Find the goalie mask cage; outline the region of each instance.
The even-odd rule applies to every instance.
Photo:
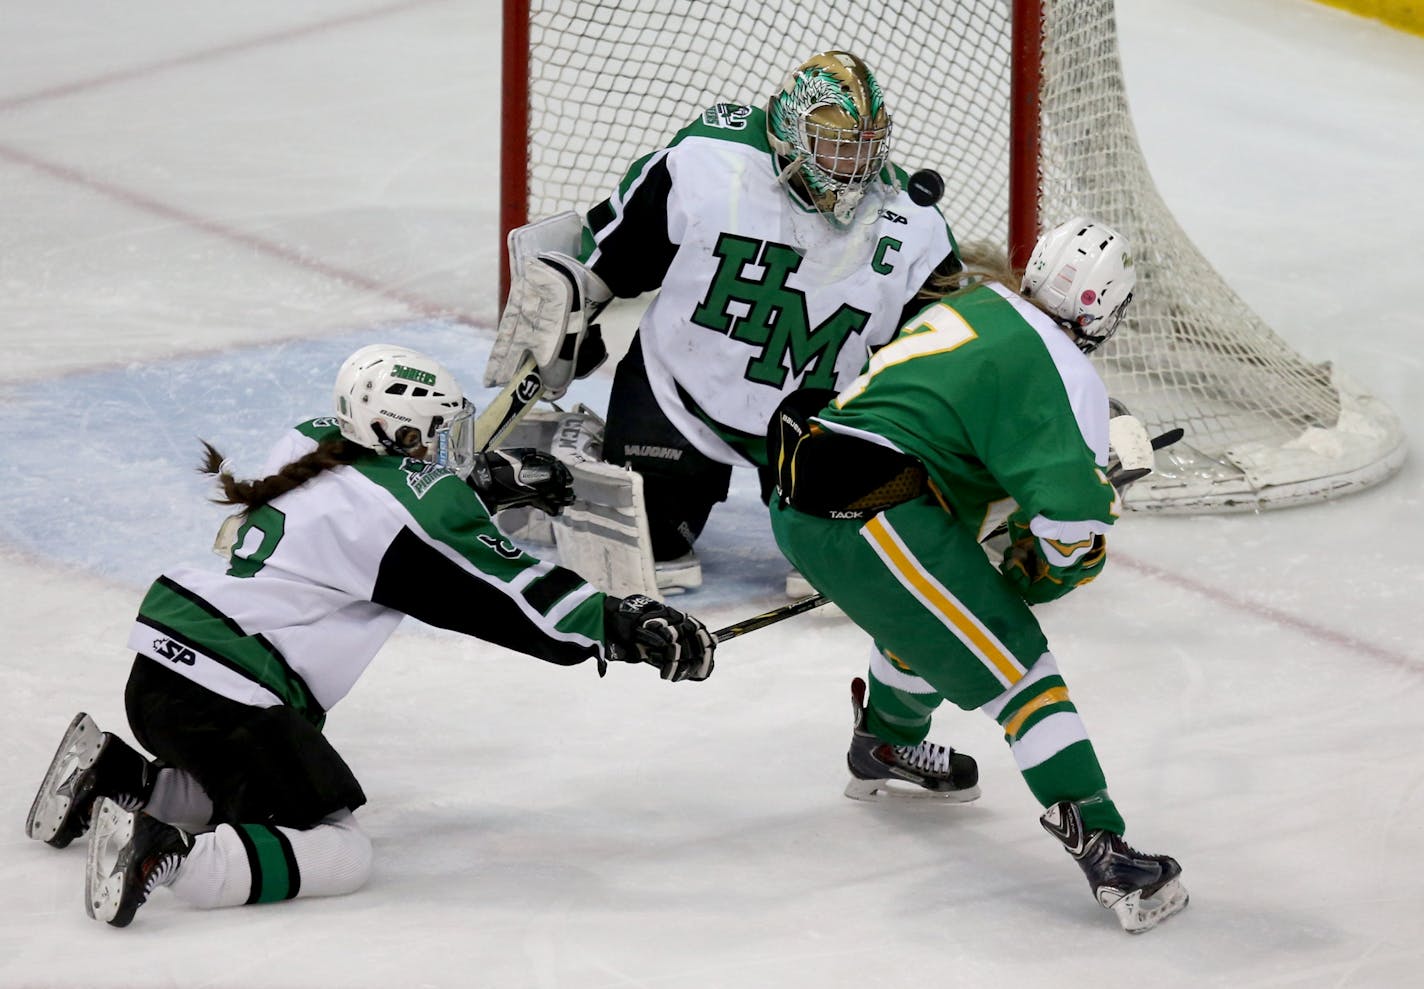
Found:
[[[1386,407],[1348,382],[1328,363],[1309,363],[1294,352],[1237,297],[1190,242],[1156,192],[1137,143],[1121,74],[1113,0],[898,0],[846,5],[817,0],[608,0],[505,0],[501,232],[567,208],[583,212],[608,195],[634,160],[660,147],[707,106],[724,101],[763,105],[788,71],[816,51],[839,47],[862,56],[879,78],[895,124],[890,157],[909,172],[929,166],[944,175],[947,191],[939,204],[961,244],[1008,244],[1015,263],[1025,263],[1040,228],[1078,214],[1099,218],[1126,235],[1135,249],[1139,280],[1127,321],[1093,359],[1110,389],[1154,434],[1180,425],[1186,438],[1157,457],[1157,469],[1124,496],[1130,508],[1182,512],[1224,512],[1321,500],[1374,484],[1397,470],[1406,450],[1398,421]]]

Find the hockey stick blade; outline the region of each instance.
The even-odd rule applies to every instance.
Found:
[[[532,407],[544,393],[543,377],[533,356],[527,355],[516,373],[500,393],[494,397],[476,419],[474,426],[474,442],[477,450],[484,451],[496,446]]]
[[[725,627],[712,633],[712,638],[719,644],[725,641],[757,630],[822,606],[829,603],[829,598],[821,594],[813,594],[783,606]]]
[[[1109,481],[1118,490],[1122,490],[1128,485],[1135,481],[1139,480],[1151,473],[1151,468],[1137,468],[1135,469],[1119,469],[1108,474]],[[1179,427],[1174,427],[1150,439],[1150,448],[1155,452],[1166,448],[1180,441],[1184,435],[1184,430]]]
[[[1176,443],[1182,439],[1184,435],[1184,431],[1181,427],[1176,427],[1165,432],[1151,439],[1150,443],[1153,450],[1156,451],[1163,449]]]

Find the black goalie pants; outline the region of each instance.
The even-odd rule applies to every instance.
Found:
[[[631,468],[642,476],[654,560],[674,560],[689,553],[705,527],[713,506],[728,498],[732,467],[710,459],[696,449],[662,413],[648,380],[639,336],[635,335],[627,353],[618,364],[611,392],[603,444],[604,461]],[[770,488],[763,477],[763,501]]]

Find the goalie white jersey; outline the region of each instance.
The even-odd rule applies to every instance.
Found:
[[[835,229],[818,212],[797,202],[778,180],[777,161],[767,142],[764,111],[723,103],[708,110],[667,146],[635,163],[613,196],[589,212],[583,255],[586,262],[620,298],[660,289],[638,327],[649,380],[661,411],[698,450],[716,461],[734,465],[763,464],[765,427],[784,396],[802,387],[841,388],[859,375],[869,353],[895,336],[907,307],[928,276],[957,249],[939,208],[919,206],[908,197],[904,172],[887,167],[869,187],[847,229]]]

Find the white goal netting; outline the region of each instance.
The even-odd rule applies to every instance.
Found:
[[[1184,442],[1158,455],[1157,471],[1128,492],[1131,508],[1189,512],[1247,510],[1329,498],[1383,480],[1399,466],[1405,449],[1399,423],[1388,409],[1347,382],[1329,363],[1308,364],[1241,302],[1181,231],[1155,189],[1139,150],[1123,85],[1112,0],[1046,0],[1040,98],[1040,215],[1047,223],[1086,213],[1117,227],[1136,247],[1140,281],[1127,323],[1095,359],[1111,391],[1156,433],[1177,425],[1186,431]],[[584,211],[609,194],[630,163],[661,146],[705,107],[718,101],[762,104],[787,71],[816,51],[841,47],[863,57],[881,81],[895,123],[892,157],[909,171],[934,167],[947,181],[941,208],[960,242],[1006,243],[1009,214],[1010,85],[1012,58],[1010,0],[907,0],[841,5],[818,0],[725,0],[718,4],[676,0],[529,0],[529,218],[569,209]]]

